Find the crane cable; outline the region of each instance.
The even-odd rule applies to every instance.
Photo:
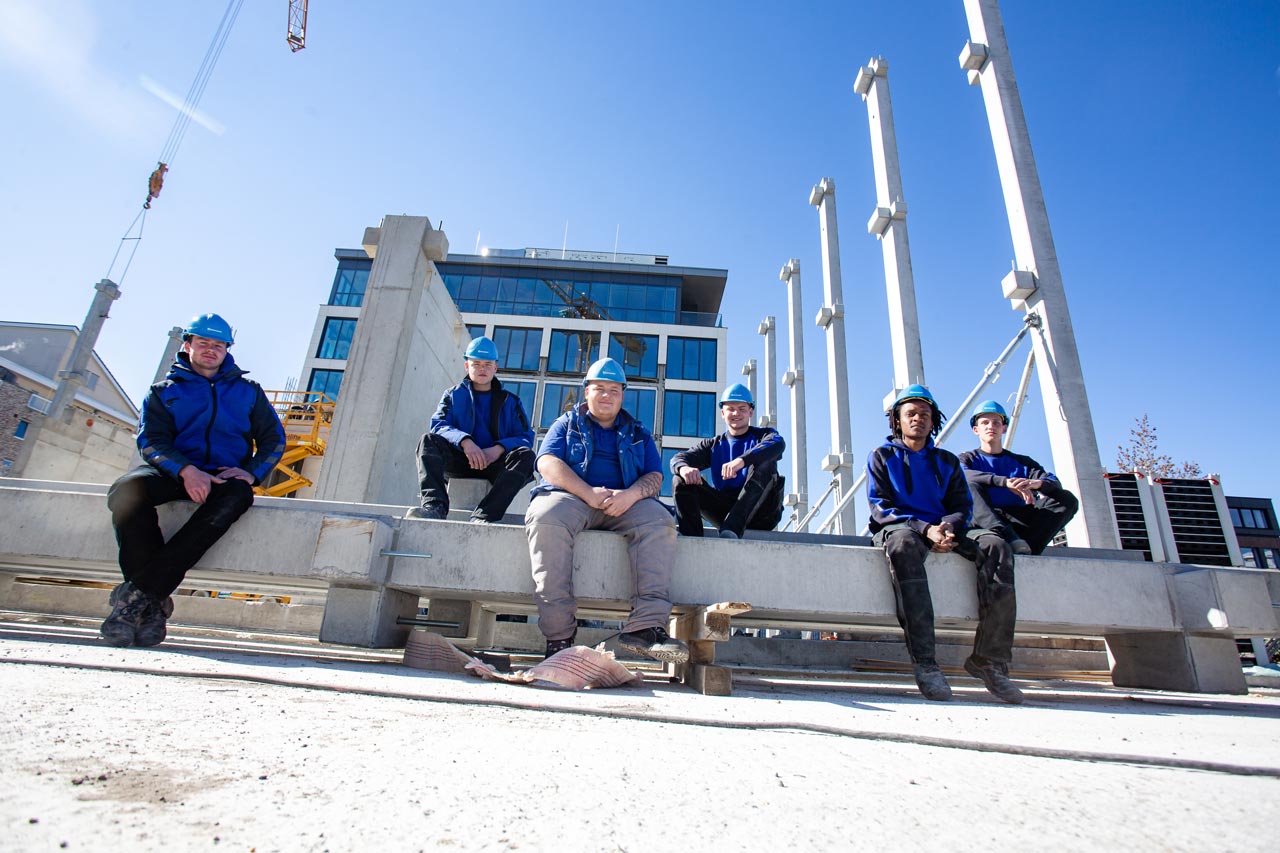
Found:
[[[147,212],[162,190],[164,175],[172,165],[234,25],[244,0],[228,0],[228,4],[189,89],[158,159],[157,166],[148,178],[148,195],[139,212],[121,239],[104,279],[110,279],[126,243],[132,244],[116,284],[122,283],[135,255],[144,230]]]

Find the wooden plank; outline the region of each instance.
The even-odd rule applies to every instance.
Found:
[[[689,664],[686,669],[685,681],[691,687],[703,695],[720,696],[727,696],[732,694],[732,674],[729,668],[715,665]]]

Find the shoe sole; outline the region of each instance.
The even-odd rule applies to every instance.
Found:
[[[684,663],[688,661],[689,655],[688,651],[670,650],[658,650],[652,651],[646,646],[632,645],[620,642],[621,647],[635,654],[666,663]]]
[[[104,627],[100,628],[100,633],[103,639],[107,641],[110,645],[121,648],[125,648],[134,644],[135,636],[133,632],[123,633]]]

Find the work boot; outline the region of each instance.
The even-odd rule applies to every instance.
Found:
[[[1011,541],[1010,545],[1012,552],[1016,555],[1032,555],[1033,552],[1030,546],[1024,539],[1016,538]]]
[[[664,662],[686,662],[689,657],[688,647],[683,641],[670,637],[663,627],[655,627],[621,634],[618,639],[619,644],[630,651]]]
[[[738,534],[731,530],[723,529],[719,533],[719,539],[739,540],[741,538]]]
[[[150,603],[139,621],[134,634],[134,644],[139,647],[150,647],[160,644],[167,636],[167,619],[172,615],[174,608],[172,597],[166,596],[163,600],[148,596]]]
[[[1024,700],[1024,695],[1013,683],[1008,676],[1004,664],[999,663],[985,662],[980,663],[973,655],[964,661],[964,670],[972,676],[981,680],[989,692],[1003,701],[1012,704],[1021,704]]]
[[[915,680],[922,695],[927,699],[933,701],[950,701],[952,697],[952,691],[938,665],[934,664],[915,664],[913,668]]]
[[[546,645],[544,659],[548,658],[558,653],[575,645],[576,637],[576,629],[575,632],[566,638],[558,640],[547,640]]]
[[[443,507],[436,504],[428,504],[416,507],[410,507],[403,516],[407,519],[442,520],[447,519],[448,514],[448,510]]]
[[[101,635],[111,644],[118,647],[128,647],[134,643],[136,631],[152,602],[151,597],[127,580],[114,588],[108,598],[113,609],[100,628]]]

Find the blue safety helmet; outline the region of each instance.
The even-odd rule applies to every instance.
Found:
[[[719,403],[722,407],[725,403],[736,402],[740,402],[750,404],[754,410],[754,399],[748,387],[740,383],[736,383],[726,388],[721,395]]]
[[[208,313],[194,316],[182,333],[182,338],[184,342],[195,336],[223,342],[230,348],[234,342],[234,333],[228,322],[217,314]]]
[[[978,405],[973,411],[970,420],[970,427],[974,427],[979,416],[985,414],[998,414],[1006,427],[1009,422],[1009,417],[1005,409],[996,400],[987,400]]]
[[[893,434],[899,436],[899,431],[897,415],[899,408],[905,403],[913,400],[928,403],[932,409],[933,421],[930,435],[937,436],[946,418],[940,410],[932,394],[924,385],[914,384],[906,387],[898,394],[891,409],[887,414]]]
[[[613,358],[603,358],[593,363],[589,368],[582,382],[584,386],[593,381],[604,381],[620,383],[626,388],[627,380],[623,367]]]
[[[464,358],[470,360],[493,361],[497,362],[499,357],[497,347],[491,339],[485,336],[480,336],[471,340],[465,352]]]
[[[903,389],[897,396],[894,403],[895,409],[902,404],[911,400],[921,400],[927,402],[936,406],[936,402],[930,391],[925,386],[918,384],[913,384]]]

